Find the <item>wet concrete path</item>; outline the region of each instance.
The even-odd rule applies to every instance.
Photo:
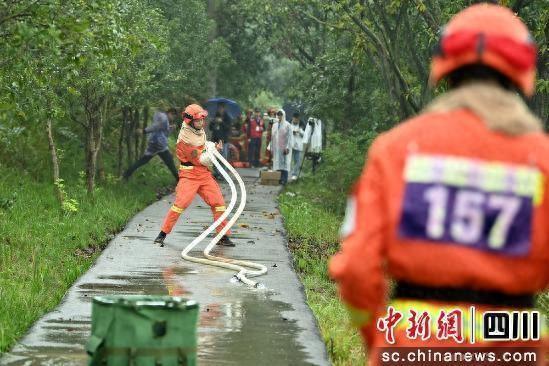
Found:
[[[232,280],[233,271],[182,261],[180,251],[205,229],[212,221],[210,210],[198,197],[185,212],[162,248],[152,243],[174,197],[169,196],[150,206],[133,218],[124,230],[112,240],[92,268],[73,285],[57,308],[40,319],[14,348],[0,360],[0,365],[85,365],[87,361],[84,346],[90,331],[91,300],[95,295],[116,294],[168,294],[170,289],[183,287],[184,296],[196,300],[200,305],[198,352],[199,365],[328,365],[326,351],[313,316],[305,301],[302,286],[292,268],[280,214],[276,206],[277,187],[259,185],[257,169],[241,169],[240,173],[246,184],[248,195],[246,209],[235,225],[234,234],[235,248],[217,247],[211,253],[234,258],[251,260],[266,265],[270,271],[258,279],[267,289],[253,289]],[[205,241],[189,254],[200,257]],[[222,186],[228,203],[228,185]]]

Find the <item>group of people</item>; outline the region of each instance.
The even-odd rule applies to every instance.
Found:
[[[306,150],[307,154],[313,161],[313,172],[320,160],[320,156],[322,148],[322,120],[310,117],[305,127],[301,123],[299,112],[294,112],[292,118],[291,122],[287,122],[284,110],[281,109],[276,113],[277,119],[272,128],[271,133],[271,140],[268,148],[271,153],[273,162],[273,170],[277,170],[281,172],[281,176],[280,183],[284,185],[288,182],[288,173],[291,173],[291,180],[295,181],[299,175],[302,164],[303,155],[303,151]]]
[[[280,183],[284,185],[288,182],[288,176],[293,181],[297,180],[303,159],[303,151],[307,148],[308,156],[312,160],[314,172],[319,161],[322,148],[322,123],[320,119],[309,118],[307,124],[303,124],[297,111],[293,113],[291,122],[286,121],[286,112],[282,109],[276,110],[271,107],[263,117],[259,108],[247,112],[245,120],[239,125],[238,121],[233,121],[226,109],[225,104],[220,103],[214,117],[210,121],[208,139],[216,143],[220,143],[222,156],[229,161],[240,161],[242,151],[247,152],[248,167],[257,167],[272,164],[273,169],[281,172]],[[142,131],[136,132],[148,134],[148,146],[143,156],[124,172],[123,177],[126,181],[139,168],[147,163],[157,154],[172,173],[177,183],[180,179],[168,146],[168,136],[175,128],[175,121],[178,111],[174,108],[165,109],[159,108],[153,116],[153,124]],[[214,176],[218,177],[218,173],[214,170]]]
[[[281,172],[280,183],[284,185],[288,182],[289,176],[292,181],[297,180],[301,168],[304,150],[308,150],[313,158],[313,167],[319,161],[322,148],[322,141],[321,120],[311,117],[306,125],[302,123],[299,112],[294,112],[290,123],[286,118],[286,112],[282,109],[276,110],[271,108],[261,119],[261,111],[257,108],[253,111],[248,111],[242,130],[248,139],[248,160],[251,167],[259,167],[261,161],[272,162],[272,169]],[[266,157],[260,160],[260,156]]]
[[[293,181],[297,180],[304,155],[303,151],[308,148],[308,156],[313,160],[313,171],[319,163],[322,147],[322,121],[315,118],[309,118],[307,124],[303,124],[298,112],[293,113],[291,121],[287,122],[285,110],[271,108],[263,114],[259,108],[247,110],[244,120],[239,116],[233,121],[226,111],[224,104],[220,103],[217,111],[209,126],[211,141],[217,142],[221,141],[224,145],[222,154],[228,161],[237,161],[246,159],[249,167],[258,167],[272,165],[273,169],[281,172],[280,184],[286,184],[289,178]]]
[[[273,170],[281,172],[280,184],[285,185],[288,181],[288,174],[291,173],[291,179],[296,180],[298,175],[301,161],[301,154],[303,150],[303,140],[305,132],[299,118],[299,113],[295,112],[292,117],[291,123],[287,121],[285,111],[281,109],[276,114],[276,118],[271,130],[271,140],[268,149],[271,153],[273,165]]]

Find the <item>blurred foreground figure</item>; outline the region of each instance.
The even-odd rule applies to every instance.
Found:
[[[539,365],[544,364],[542,340],[527,340],[536,337],[535,331],[519,315],[514,321],[512,311],[534,311],[534,294],[547,289],[549,280],[549,141],[542,131],[541,121],[530,112],[519,94],[530,97],[534,92],[536,48],[526,26],[508,8],[480,3],[458,13],[446,26],[431,65],[431,82],[435,84],[446,78],[451,89],[436,99],[420,114],[377,138],[369,150],[367,163],[350,199],[342,232],[342,249],[330,262],[330,274],[338,283],[342,299],[348,307],[368,347],[371,365],[382,365],[383,351],[380,347],[438,347],[521,346],[537,347]],[[485,311],[509,311],[511,327],[498,327],[503,335],[496,343],[496,333],[482,330],[482,317]],[[393,297],[389,299],[386,275],[395,281]],[[477,328],[472,332],[470,314],[474,305]]]

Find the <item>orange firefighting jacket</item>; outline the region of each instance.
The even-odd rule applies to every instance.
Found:
[[[350,198],[345,222],[342,228],[342,249],[330,261],[330,275],[338,283],[342,299],[358,316],[362,326],[375,328],[375,318],[387,311],[387,275],[394,279],[428,287],[451,287],[502,292],[506,294],[532,294],[548,288],[549,279],[549,206],[548,188],[549,166],[549,140],[542,132],[540,121],[532,115],[519,97],[494,85],[486,84],[471,84],[450,92],[437,99],[420,115],[379,136],[369,150],[367,163]]]
[[[205,148],[206,138],[205,132],[202,130],[196,132],[189,127],[184,125],[181,130],[178,139],[176,146],[176,154],[181,163],[189,163],[194,166],[193,170],[196,172],[202,172],[208,170],[208,168],[200,163],[200,157]]]
[[[179,159],[183,163],[190,163],[198,167],[202,167],[200,160],[200,156],[205,148],[205,145],[195,146],[185,143],[182,141],[177,143],[176,148],[176,154]]]

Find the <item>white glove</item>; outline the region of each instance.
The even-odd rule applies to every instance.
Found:
[[[215,145],[212,141],[207,141],[206,143],[206,147],[201,154],[199,158],[200,163],[205,166],[210,167],[214,166],[213,165],[212,158],[213,158],[213,154],[212,149],[216,149]]]
[[[207,151],[213,155],[214,150],[216,150],[216,146],[214,142],[210,141],[206,141],[205,146],[206,151]]]
[[[204,150],[200,156],[199,160],[201,164],[207,167],[211,167],[213,164],[209,152],[208,154],[206,150]]]

